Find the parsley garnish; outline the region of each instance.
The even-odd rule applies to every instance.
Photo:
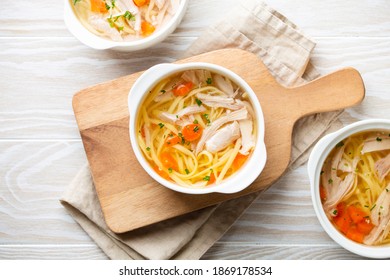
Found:
[[[336,209],[333,211],[333,215],[335,215],[336,216],[338,212]]]
[[[369,208],[369,206],[368,205],[364,205],[365,208]]]
[[[162,129],[165,125],[162,123],[157,124],[159,125],[160,129]]]
[[[198,132],[199,128],[199,126],[195,126],[193,130],[194,132]]]
[[[376,141],[381,142],[382,140],[382,138],[378,137],[377,136]]]
[[[198,120],[195,119],[193,122],[194,124],[198,124]]]
[[[340,141],[336,146],[336,148],[340,148],[340,147],[344,146],[344,142],[342,141]]]
[[[202,105],[202,101],[197,98],[195,100],[198,106],[201,106]]]
[[[183,133],[178,133],[178,135],[181,139],[181,143],[184,144],[185,142],[185,140],[182,134]]]
[[[329,184],[332,184],[333,182],[332,178],[331,180],[330,178],[328,181]]]
[[[210,123],[209,115],[207,114],[205,114],[203,115],[206,120],[209,125]]]
[[[374,204],[370,210],[371,212],[376,206],[376,204]]]
[[[135,21],[135,17],[131,12],[127,11],[126,11],[124,15],[122,16],[129,21]]]
[[[75,5],[82,0],[73,0],[74,5]]]
[[[166,91],[164,89],[159,92],[164,93],[166,92]]]
[[[320,175],[324,174],[324,173],[323,169],[320,173]]]
[[[173,171],[173,169],[172,168],[168,168],[169,173],[172,173]]]
[[[146,150],[149,151],[152,149],[149,147],[147,147]]]
[[[388,188],[387,190],[386,188],[386,192],[389,192]]]
[[[189,174],[191,172],[187,169],[185,169],[186,174]]]
[[[209,85],[213,84],[212,83],[212,79],[211,78],[207,78],[206,83]]]
[[[206,176],[202,179],[205,181],[210,181],[210,176]]]

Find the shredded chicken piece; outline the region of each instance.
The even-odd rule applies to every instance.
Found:
[[[106,33],[112,40],[117,41],[123,41],[123,39],[120,35],[120,34],[115,28],[111,28],[107,23],[106,19],[96,15],[92,15],[89,17],[89,21],[90,25],[98,31],[104,33]]]
[[[246,108],[245,107],[235,111],[234,111],[226,115],[221,117],[213,122],[210,126],[205,129],[197,145],[196,149],[195,154],[197,154],[202,150],[204,145],[206,141],[212,137],[217,130],[226,123],[235,121],[247,119],[248,117],[248,112]]]
[[[235,120],[234,122],[223,127],[216,131],[216,132],[210,139],[206,141],[206,148],[209,152],[214,153],[222,150],[232,143],[240,137],[240,129],[239,125]]]
[[[375,226],[371,231],[369,235],[364,238],[364,244],[371,245],[377,244],[382,242],[390,232],[390,183],[382,192],[375,203],[375,207],[372,211],[370,217],[372,222]]]
[[[378,136],[373,138],[367,139],[364,143],[364,145],[361,152],[363,154],[370,152],[378,151],[389,150],[390,148],[390,138],[387,136],[381,137],[383,136]]]
[[[172,90],[168,90],[168,91],[163,92],[155,97],[154,100],[156,102],[164,102],[174,98],[174,96]]]
[[[235,92],[233,88],[233,86],[230,80],[218,74],[214,74],[213,77],[213,81],[215,84],[217,88],[218,88],[228,96],[231,97],[233,97]]]
[[[235,99],[228,97],[213,95],[198,93],[196,96],[207,106],[216,108],[221,107],[233,110],[237,110],[241,108],[246,105],[241,103],[237,103]]]
[[[133,1],[117,0],[115,1],[115,5],[122,11],[125,12],[127,10],[134,15],[138,14],[139,12],[139,8],[135,5]]]
[[[342,157],[346,144],[341,147],[339,147],[336,153],[333,157],[332,160],[328,160],[324,165],[324,172],[321,179],[323,187],[326,189],[327,199],[324,204],[324,210],[328,213],[349,193],[353,186],[355,182],[356,178],[356,173],[350,172],[343,180],[337,176],[337,171],[338,167],[342,161]],[[357,165],[360,160],[360,157],[355,157],[352,164],[352,170],[355,170]]]
[[[241,120],[240,122],[239,120],[239,125],[242,138],[242,146],[239,152],[244,155],[248,155],[250,150],[255,146],[255,141],[253,133],[252,135],[253,127],[253,121],[251,120]]]
[[[389,174],[390,170],[390,155],[389,153],[386,157],[379,160],[375,163],[375,168],[377,172],[378,176],[378,178],[381,180],[379,181],[383,181],[385,177]]]
[[[162,112],[158,117],[164,121],[174,124],[184,116],[199,113],[206,111],[206,108],[202,106],[194,105],[193,106],[189,106],[179,111],[174,114],[171,114],[166,112]]]
[[[198,85],[199,83],[199,81],[196,74],[195,70],[188,70],[184,72],[181,77],[184,81],[193,83],[194,85]]]

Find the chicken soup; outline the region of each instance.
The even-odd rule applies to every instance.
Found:
[[[227,78],[215,73],[200,69],[181,72],[163,80],[156,85],[145,98],[141,106],[137,117],[138,143],[144,156],[156,172],[163,178],[173,181],[182,186],[192,188],[203,188],[218,184],[239,170],[245,163],[255,147],[256,131],[254,110],[246,92]]]

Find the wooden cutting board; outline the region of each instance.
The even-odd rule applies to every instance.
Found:
[[[364,85],[359,73],[351,68],[346,68],[323,77],[300,87],[290,88],[283,87],[276,82],[260,59],[254,54],[239,49],[224,49],[196,56],[175,62],[181,63],[198,61],[212,63],[226,67],[241,76],[252,88],[257,95],[261,104],[265,121],[265,142],[267,150],[267,163],[262,173],[254,183],[243,191],[233,194],[219,194],[191,195],[175,192],[158,184],[139,165],[131,148],[128,129],[129,117],[127,102],[128,94],[132,85],[142,72],[133,74],[85,89],[74,95],[73,107],[101,206],[107,225],[113,232],[122,233],[190,212],[208,206],[264,189],[275,181],[286,171],[290,158],[293,126],[298,119],[304,116],[319,112],[331,111],[357,105],[363,100],[365,92]]]

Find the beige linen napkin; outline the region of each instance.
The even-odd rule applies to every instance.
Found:
[[[260,193],[252,194],[146,227],[123,234],[118,235],[110,231],[105,224],[88,166],[85,165],[67,189],[62,198],[61,202],[79,224],[111,259],[199,259],[231,226],[250,205]],[[250,51],[258,55],[281,84],[288,86],[301,84],[318,76],[316,71],[309,62],[311,53],[315,45],[312,41],[304,36],[297,27],[283,16],[263,3],[255,0],[249,0],[239,4],[225,20],[207,29],[186,52],[186,56],[193,55],[221,48],[238,48]],[[339,126],[337,119],[340,112],[332,112],[308,117],[299,121],[294,128],[291,169],[305,162],[308,153],[313,143],[329,130]]]

